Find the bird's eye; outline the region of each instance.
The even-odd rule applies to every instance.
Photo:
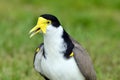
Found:
[[[47,21],[47,24],[51,23],[49,22],[51,21]]]

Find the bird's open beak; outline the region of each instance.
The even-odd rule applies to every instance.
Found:
[[[29,31],[30,37],[30,38],[34,36],[36,34],[40,32],[43,32],[45,35],[46,31],[47,23],[45,22],[49,21],[44,18],[40,17],[38,19],[37,25],[34,27]]]
[[[30,38],[34,36],[36,34],[40,32],[41,32],[41,30],[39,26],[37,24],[36,26],[32,28],[29,32],[30,36]]]

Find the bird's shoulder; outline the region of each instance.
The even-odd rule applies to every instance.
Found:
[[[34,64],[35,60],[35,59],[38,53],[42,54],[40,55],[42,56],[44,48],[42,47],[44,47],[44,43],[41,43],[35,50],[33,62]]]
[[[44,45],[44,43],[41,43],[35,50],[35,54],[37,54],[41,49],[43,52],[44,47],[43,49]]]
[[[73,51],[75,51],[76,48],[79,52],[78,54],[88,55],[89,56],[86,50],[86,49],[83,48],[81,44],[71,37],[70,38],[71,40],[74,45]]]

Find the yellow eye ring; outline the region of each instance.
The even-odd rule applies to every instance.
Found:
[[[48,21],[47,23],[49,24],[51,22]]]
[[[52,22],[48,20],[47,23],[48,24],[50,24]]]

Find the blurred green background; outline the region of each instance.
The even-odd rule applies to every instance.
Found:
[[[97,73],[97,76],[98,80],[119,80],[120,78],[120,0],[66,0],[62,1],[58,0],[0,0],[0,80],[42,80],[38,73],[34,70],[33,65],[33,61],[34,51],[37,46],[42,42],[42,35],[38,35],[30,39],[28,33],[30,29],[34,26],[35,26],[38,16],[45,13],[49,13],[54,15],[57,16],[64,27],[69,34],[78,41],[86,48],[90,55],[94,64],[95,69]]]

